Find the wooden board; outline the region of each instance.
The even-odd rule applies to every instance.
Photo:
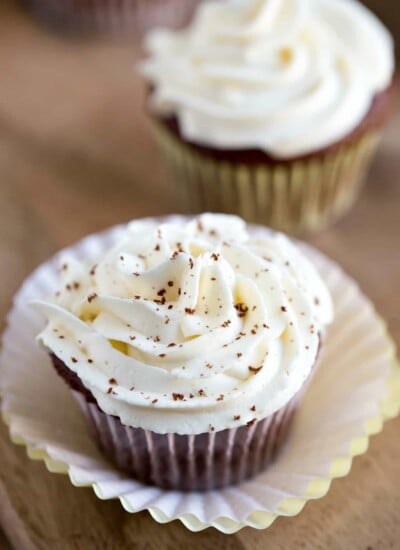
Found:
[[[0,296],[0,313],[2,319],[10,306],[13,293],[33,268],[61,247],[70,244],[86,234],[135,217],[173,212],[176,207],[168,186],[165,167],[153,143],[143,109],[143,88],[132,67],[140,54],[134,44],[95,40],[71,40],[41,28],[8,1],[2,0],[0,6],[0,257],[2,289]],[[66,477],[48,473],[43,464],[29,461],[24,450],[11,444],[5,427],[0,424],[0,522],[12,545],[19,549],[77,549],[100,548],[177,549],[189,547],[193,549],[353,549],[358,550],[400,548],[400,419],[388,423],[383,433],[373,438],[369,452],[356,460],[349,477],[334,482],[327,498],[309,504],[297,518],[279,520],[266,532],[245,529],[232,537],[210,530],[197,534],[190,533],[178,522],[163,526],[156,524],[146,512],[132,516],[124,512],[118,502],[100,502],[89,489],[74,489]],[[400,264],[399,243],[400,221],[400,118],[397,112],[374,165],[364,195],[350,215],[332,230],[311,241],[338,261],[355,277],[386,319],[396,340],[400,344]]]

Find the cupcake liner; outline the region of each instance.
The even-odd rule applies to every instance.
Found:
[[[198,435],[157,434],[151,431],[128,427],[121,424],[118,418],[107,415],[100,410],[96,404],[88,402],[80,392],[73,393],[92,428],[92,432],[104,453],[122,470],[133,474],[134,478],[146,484],[153,485],[167,489],[175,489],[183,491],[205,491],[237,484],[265,469],[266,465],[271,462],[287,434],[299,399],[294,399],[273,415],[249,427],[245,426],[216,433],[212,432]]]
[[[72,29],[85,30],[120,32],[133,30],[141,33],[158,26],[177,28],[184,26],[188,23],[197,6],[201,0],[22,0],[27,6],[43,19],[58,26],[68,27]]]
[[[320,231],[344,215],[355,202],[379,140],[379,131],[371,131],[333,151],[314,155],[303,159],[272,164],[243,164],[215,158],[187,144],[162,124],[155,123],[156,138],[166,157],[176,184],[180,204],[185,211],[195,213],[204,211],[223,212],[239,215],[250,222],[265,224],[280,230],[296,234]]]
[[[354,283],[334,263],[305,245],[304,252],[311,257],[333,294],[336,315],[326,339],[320,365],[296,414],[287,439],[276,459],[264,472],[253,479],[237,486],[205,493],[170,491],[144,485],[124,474],[106,460],[95,444],[82,414],[70,390],[50,366],[46,352],[38,348],[33,340],[43,325],[43,319],[28,306],[29,300],[46,296],[58,286],[57,257],[39,267],[26,281],[15,297],[4,336],[0,362],[0,383],[2,394],[2,415],[8,424],[13,442],[26,445],[30,458],[43,460],[50,471],[67,474],[75,486],[91,486],[100,499],[118,498],[128,512],[147,510],[160,523],[178,519],[194,532],[212,526],[226,533],[233,533],[245,526],[265,529],[279,516],[291,516],[300,512],[307,501],[326,495],[332,479],[348,474],[353,457],[366,451],[369,436],[380,431],[384,421],[398,414],[400,401],[400,373],[396,363],[394,346],[384,325],[371,304]],[[77,258],[93,258],[109,247],[122,232],[120,227],[89,237],[67,251]],[[262,233],[267,230],[254,228]]]
[[[121,424],[118,418],[107,415],[100,410],[96,404],[90,403],[78,392],[73,393],[92,428],[92,432],[104,453],[123,471],[131,472],[138,481],[166,489],[174,489],[182,491],[205,491],[235,485],[263,470],[267,464],[271,462],[288,432],[297,404],[297,399],[291,401],[288,405],[269,417],[249,427],[245,426],[216,433],[212,432],[198,435],[157,434],[151,431],[128,427]]]

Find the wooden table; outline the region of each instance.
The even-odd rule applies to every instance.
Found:
[[[30,21],[24,13],[6,0],[2,0],[0,10],[0,260],[2,269],[1,316],[9,309],[13,293],[32,269],[61,247],[70,244],[86,234],[138,216],[169,213],[177,209],[170,193],[164,165],[153,143],[142,108],[144,88],[132,69],[139,52],[133,45],[100,40],[85,41],[58,36]],[[213,530],[192,535],[179,522],[160,527],[146,512],[132,516],[124,512],[118,502],[100,502],[89,489],[74,489],[66,477],[48,473],[43,464],[30,461],[23,450],[11,444],[5,426],[0,425],[0,522],[11,544],[18,549],[122,548],[155,549],[181,548],[204,549],[374,549],[400,548],[400,419],[388,423],[383,433],[373,438],[368,454],[355,460],[351,473],[346,479],[335,481],[327,497],[309,504],[297,518],[277,520],[265,533],[246,528],[235,536],[225,536]],[[400,264],[399,243],[400,221],[400,118],[397,113],[371,172],[366,190],[355,209],[341,223],[311,242],[340,262],[349,273],[357,279],[385,317],[396,340],[400,343]],[[0,548],[6,548],[6,542],[0,540]]]

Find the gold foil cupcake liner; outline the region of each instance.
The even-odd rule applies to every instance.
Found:
[[[344,145],[335,152],[312,156],[303,160],[287,161],[277,164],[243,164],[218,160],[200,152],[185,143],[161,124],[155,123],[156,137],[166,157],[174,179],[182,209],[186,212],[194,213],[206,211],[236,214],[253,223],[261,223],[279,230],[297,234],[317,232],[327,227],[346,213],[356,200],[379,139],[378,132],[365,133],[358,141]]]
[[[385,421],[399,414],[400,400],[400,370],[396,361],[394,344],[385,326],[372,305],[355,284],[334,262],[310,247],[304,245],[304,251],[314,263],[331,291],[335,309],[335,319],[328,332],[320,365],[295,416],[288,438],[272,466],[254,479],[237,486],[208,493],[168,491],[142,484],[123,474],[103,457],[87,429],[87,424],[70,390],[49,364],[48,354],[35,344],[35,337],[43,326],[43,319],[28,306],[30,300],[48,296],[58,285],[58,256],[41,265],[25,282],[15,297],[12,309],[8,316],[0,358],[0,388],[2,396],[2,414],[9,427],[12,440],[27,447],[28,455],[35,460],[43,460],[49,471],[67,475],[75,486],[91,487],[100,499],[117,499],[129,514],[147,510],[157,522],[164,523],[178,519],[190,530],[199,531],[212,526],[225,533],[233,533],[246,526],[261,529],[268,528],[278,516],[293,516],[299,513],[307,502],[323,497],[328,491],[333,479],[348,475],[354,457],[367,452],[369,436],[381,431]],[[119,227],[90,236],[62,253],[78,258],[95,258],[120,238],[123,229]]]

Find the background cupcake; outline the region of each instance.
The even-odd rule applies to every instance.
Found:
[[[142,32],[159,25],[176,28],[188,23],[195,8],[201,0],[126,0],[122,1],[116,0],[21,0],[30,9],[42,18],[51,23],[63,27],[80,30],[127,32],[132,30]]]
[[[191,26],[183,32],[156,31],[148,36],[146,45],[149,55],[141,70],[151,85],[150,110],[154,118],[159,139],[172,167],[183,205],[192,211],[209,210],[239,213],[247,219],[295,232],[321,229],[343,214],[354,201],[378,141],[380,131],[388,114],[394,66],[393,43],[388,32],[375,16],[359,3],[352,0],[249,1],[226,0],[201,6]]]
[[[69,384],[91,424],[100,447],[121,468],[143,482],[171,489],[204,490],[235,484],[260,472],[273,458],[286,436],[296,409],[315,368],[326,326],[332,320],[332,307],[329,293],[314,267],[284,236],[262,231],[249,235],[243,220],[229,216],[205,215],[191,221],[179,219],[163,225],[149,219],[132,223],[115,246],[94,264],[64,258],[61,265],[61,286],[53,300],[35,304],[49,321],[38,339],[51,354],[56,370]]]

